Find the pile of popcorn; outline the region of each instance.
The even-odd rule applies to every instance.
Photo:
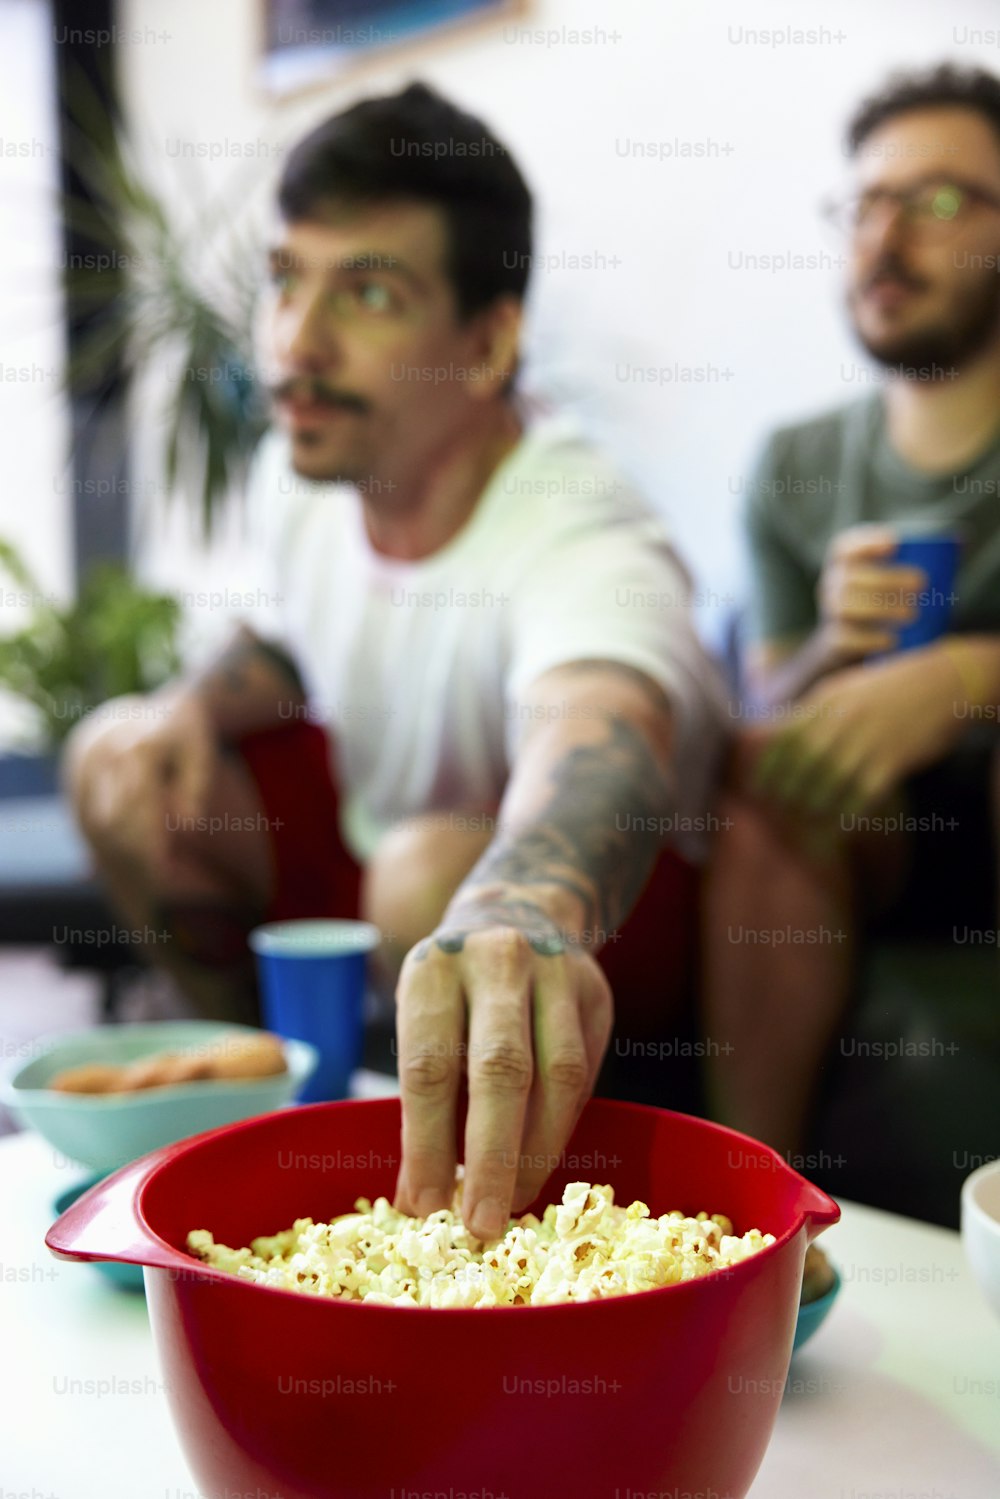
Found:
[[[418,1220],[395,1211],[386,1198],[357,1200],[355,1212],[325,1223],[299,1218],[290,1230],[253,1240],[250,1248],[233,1249],[216,1243],[208,1230],[195,1230],[188,1234],[188,1250],[209,1265],[255,1283],[321,1296],[408,1307],[469,1308],[579,1302],[648,1290],[696,1278],[746,1259],[775,1240],[755,1229],[736,1237],[730,1220],[722,1214],[687,1216],[676,1210],[652,1219],[646,1204],[636,1201],[626,1209],[615,1205],[612,1187],[573,1182],[565,1188],[561,1204],[547,1207],[541,1220],[531,1213],[510,1221],[502,1238],[488,1246],[468,1232],[461,1219],[461,1185],[451,1207]]]

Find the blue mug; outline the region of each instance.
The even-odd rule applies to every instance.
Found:
[[[379,929],[367,922],[319,918],[276,922],[256,928],[249,935],[249,943],[256,956],[260,983],[264,1024],[271,1032],[312,1043],[320,1053],[319,1065],[298,1095],[299,1103],[347,1098],[351,1075],[361,1062],[364,1031],[363,1020],[367,956],[381,941]]]
[[[926,575],[926,583],[918,598],[918,615],[913,621],[900,627],[897,634],[897,650],[907,650],[925,645],[944,635],[948,630],[957,596],[955,587],[960,553],[960,541],[954,534],[902,534],[891,563],[919,568]]]

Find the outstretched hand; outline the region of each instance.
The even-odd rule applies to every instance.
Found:
[[[503,898],[465,906],[406,956],[397,993],[397,1027],[403,1115],[403,1157],[396,1197],[397,1209],[422,1217],[451,1203],[456,1165],[456,1114],[460,1080],[467,1076],[469,1103],[465,1134],[464,1222],[477,1237],[489,1241],[501,1235],[511,1214],[529,1206],[555,1168],[593,1087],[612,1031],[612,1000],[608,983],[594,956],[569,944],[542,910],[529,901]]]

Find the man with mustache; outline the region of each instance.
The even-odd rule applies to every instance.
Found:
[[[862,924],[902,904],[940,919],[956,900],[995,924],[997,725],[1000,677],[1000,82],[983,71],[941,66],[924,75],[902,78],[862,106],[848,130],[856,177],[853,194],[834,211],[849,245],[848,310],[857,338],[879,367],[878,391],[833,413],[777,433],[768,443],[749,496],[747,519],[754,600],[745,674],[759,716],[736,746],[734,780],[724,809],[734,823],[717,841],[707,905],[705,1025],[712,1036],[730,1042],[709,1062],[716,1115],[787,1152],[801,1152],[825,1056],[846,1010]],[[893,560],[899,535],[915,529],[959,534],[962,550],[949,631],[932,644],[896,653],[897,631],[916,615],[927,576]]]
[[[282,598],[276,640],[246,629],[219,663],[161,694],[127,726],[84,725],[70,750],[69,782],[105,879],[131,925],[169,934],[150,956],[170,968],[206,1013],[246,1014],[246,931],[265,917],[364,914],[381,928],[399,977],[396,999],[404,1130],[398,1205],[422,1215],[449,1204],[455,1179],[455,1120],[463,1077],[469,1086],[464,1217],[480,1238],[491,1238],[539,1192],[592,1089],[612,1028],[612,990],[659,1016],[692,928],[691,873],[663,834],[697,825],[722,716],[687,611],[688,582],[654,516],[565,420],[526,426],[513,390],[531,245],[531,196],[511,158],[483,124],[417,84],[397,96],[365,101],[322,124],[292,151],[282,172],[263,326],[262,370],[275,394],[280,430],[263,442],[250,504],[269,568],[261,590]],[[306,731],[289,759],[288,721],[310,717],[328,729],[339,782],[340,815],[322,749]],[[208,835],[196,823],[207,812],[226,820]]]

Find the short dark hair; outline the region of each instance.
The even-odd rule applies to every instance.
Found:
[[[325,120],[291,149],[278,185],[278,206],[286,222],[323,219],[325,208],[336,203],[360,205],[394,200],[426,203],[439,209],[444,219],[448,245],[447,268],[461,318],[467,317],[505,295],[524,297],[531,258],[532,195],[511,156],[480,120],[466,113],[423,84],[414,83],[397,94],[366,99]]]
[[[1000,79],[983,69],[943,63],[923,72],[894,75],[880,92],[863,101],[848,124],[847,139],[850,154],[855,154],[865,139],[887,120],[914,110],[938,107],[961,107],[975,111],[987,120],[1000,141]]]

